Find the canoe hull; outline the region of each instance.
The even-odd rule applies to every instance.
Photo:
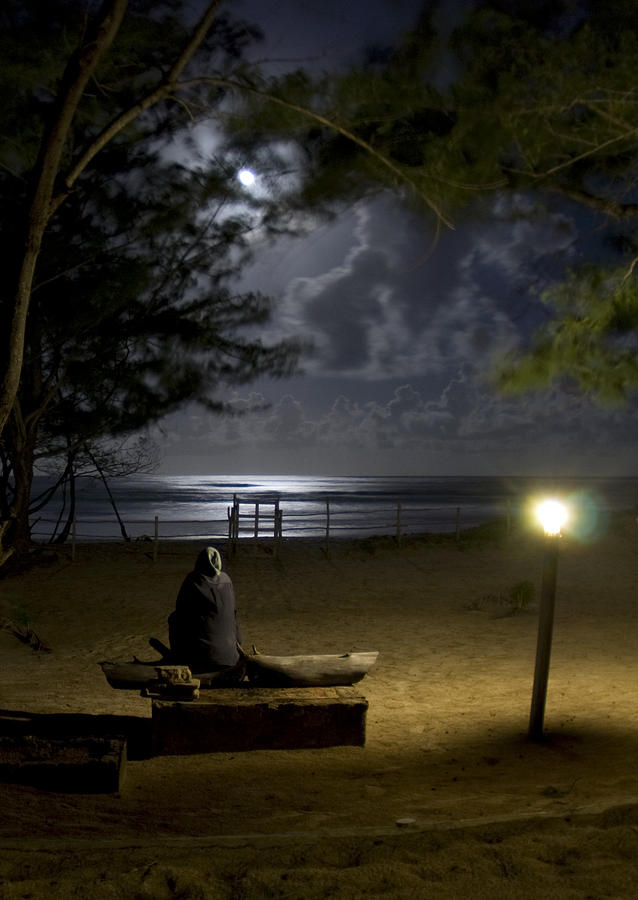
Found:
[[[321,686],[338,686],[354,684],[362,680],[376,662],[379,652],[370,652],[348,653],[341,655],[305,655],[281,657],[258,654],[245,656],[248,677],[250,681],[261,686],[293,686],[298,687]]]
[[[340,686],[354,684],[362,680],[376,662],[379,652],[373,651],[334,655],[271,656],[258,653],[243,656],[249,683],[264,687],[287,687]],[[116,689],[141,690],[157,679],[156,668],[161,662],[148,663],[113,660],[100,663],[103,672],[110,686]],[[201,683],[201,688],[214,687],[217,673],[197,673],[196,677]],[[235,686],[247,686],[243,681]]]
[[[157,678],[156,667],[159,663],[153,665],[140,662],[109,661],[100,663],[103,672],[110,686],[116,689],[141,689]]]

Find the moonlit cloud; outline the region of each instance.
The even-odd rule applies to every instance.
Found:
[[[468,370],[460,370],[434,399],[428,399],[407,383],[375,401],[359,403],[341,394],[323,414],[311,414],[300,400],[287,393],[270,407],[222,420],[209,414],[178,418],[179,426],[166,430],[163,439],[169,457],[179,454],[181,465],[190,456],[199,457],[205,447],[207,460],[217,471],[234,472],[242,450],[250,446],[253,459],[267,459],[274,471],[302,471],[310,458],[319,472],[328,471],[384,471],[390,460],[410,460],[413,472],[428,471],[433,458],[443,467],[446,459],[453,466],[464,460],[469,472],[500,474],[506,457],[510,459],[509,473],[517,474],[517,462],[524,459],[530,472],[533,460],[553,455],[569,471],[574,471],[574,463],[613,459],[614,448],[630,434],[638,435],[638,415],[617,411],[605,412],[596,409],[585,399],[554,392],[534,398],[497,397],[479,383]],[[258,406],[259,396],[243,397],[237,394],[230,401],[238,413]],[[185,442],[184,432],[193,436]]]
[[[231,405],[237,415],[221,418],[195,412],[182,417],[163,443],[178,468],[191,458],[197,470],[232,472],[242,470],[318,472],[528,473],[544,467],[563,470],[616,471],[632,459],[638,418],[633,410],[600,411],[582,397],[555,390],[536,396],[513,397],[496,394],[488,379],[493,358],[514,347],[543,319],[536,294],[574,252],[572,223],[563,215],[548,214],[541,222],[519,220],[525,200],[497,201],[486,223],[469,225],[460,234],[446,234],[429,254],[427,228],[400,213],[395,202],[386,198],[373,205],[352,209],[337,227],[337,245],[330,245],[330,233],[312,236],[307,263],[289,251],[284,265],[270,267],[270,278],[278,271],[285,286],[266,337],[297,336],[314,339],[314,355],[305,362],[306,376],[291,383],[270,383],[260,391],[232,394]]]

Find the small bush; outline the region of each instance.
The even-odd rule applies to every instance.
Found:
[[[466,608],[472,610],[483,610],[492,605],[506,606],[510,608],[502,615],[513,615],[520,611],[528,609],[534,602],[535,593],[533,584],[528,579],[515,584],[506,593],[490,594],[484,595],[478,599],[468,603]]]
[[[528,580],[524,580],[516,584],[510,589],[508,598],[511,606],[516,610],[523,610],[528,608],[534,603],[534,585]]]

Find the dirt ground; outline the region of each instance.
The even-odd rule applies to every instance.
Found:
[[[407,538],[400,548],[387,538],[332,542],[328,555],[318,541],[285,541],[276,555],[270,547],[246,545],[226,563],[234,582],[244,643],[274,655],[379,650],[378,664],[359,685],[369,703],[366,746],[143,758],[132,748],[121,793],[86,794],[46,791],[28,785],[0,784],[0,898],[291,898],[459,898],[638,898],[638,684],[637,639],[638,525],[630,515],[618,517],[595,543],[561,539],[553,646],[543,742],[529,741],[528,725],[537,636],[543,541],[523,532],[504,537],[485,527],[455,538]],[[109,687],[97,663],[106,659],[153,658],[147,637],[167,638],[166,619],[200,545],[162,544],[156,563],[147,544],[82,545],[73,563],[65,549],[45,556],[35,567],[0,579],[0,617],[29,625],[52,651],[33,651],[8,631],[0,632],[0,706],[5,719],[25,714],[149,718],[150,700]]]

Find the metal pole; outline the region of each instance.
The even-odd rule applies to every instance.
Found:
[[[543,561],[542,584],[540,603],[536,658],[529,728],[529,737],[534,740],[541,740],[543,736],[543,726],[551,650],[555,602],[558,556],[560,535],[547,535],[545,541],[545,549]]]

